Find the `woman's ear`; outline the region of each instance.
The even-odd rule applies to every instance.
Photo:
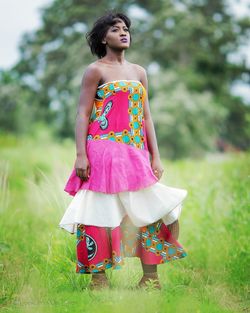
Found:
[[[102,38],[102,42],[101,40],[102,44],[106,45],[107,41],[106,40],[106,35]]]

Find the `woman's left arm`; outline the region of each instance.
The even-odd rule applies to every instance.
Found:
[[[146,72],[144,69],[141,72],[141,81],[146,91],[146,96],[144,103],[144,118],[147,137],[147,142],[149,151],[151,155],[151,166],[154,173],[157,178],[160,179],[162,175],[164,170],[160,159],[160,155],[157,142],[154,125],[152,119],[149,104],[147,91],[148,89],[148,84]]]

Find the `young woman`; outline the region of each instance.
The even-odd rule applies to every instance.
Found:
[[[92,288],[108,286],[108,281],[105,274],[106,268],[120,268],[123,263],[125,256],[136,256],[140,258],[143,271],[143,275],[138,285],[140,287],[146,286],[149,280],[153,280],[156,288],[161,288],[157,272],[157,265],[186,256],[186,252],[178,242],[178,219],[181,211],[182,203],[187,194],[187,190],[168,187],[158,182],[162,175],[163,171],[154,128],[150,112],[147,93],[148,86],[146,72],[141,66],[128,62],[125,58],[125,50],[129,48],[131,42],[130,27],[131,23],[126,15],[119,13],[109,13],[97,20],[92,29],[87,35],[87,39],[93,54],[97,55],[98,60],[88,66],[83,77],[76,121],[76,159],[74,168],[68,180],[64,190],[74,197],[61,220],[58,226],[77,236],[77,258],[76,273],[92,273]]]

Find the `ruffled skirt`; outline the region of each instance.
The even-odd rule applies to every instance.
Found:
[[[165,186],[160,183],[155,183],[154,185],[137,191],[128,191],[115,194],[107,194],[98,192],[94,192],[90,190],[79,190],[69,205],[59,224],[60,227],[73,234],[77,232],[77,224],[92,225],[102,227],[112,227],[114,228],[120,225],[122,220],[126,216],[128,216],[133,224],[138,227],[146,226],[155,222],[161,219],[167,225],[172,223],[179,218],[181,211],[182,203],[187,194],[187,190]]]
[[[64,189],[64,190],[74,197],[79,190],[88,190],[110,194],[114,194],[125,191],[136,191],[147,187],[154,184],[158,181],[157,177],[153,173],[149,159],[149,154],[148,150],[141,149],[130,146],[126,144],[117,143],[110,140],[87,140],[87,153],[91,166],[91,173],[88,180],[84,181],[77,176],[75,169],[73,169]]]
[[[64,190],[74,197],[65,212],[59,224],[60,227],[77,236],[77,273],[86,273],[97,272],[110,267],[119,268],[123,262],[123,256],[139,256],[144,264],[158,264],[183,257],[187,254],[182,247],[172,236],[167,226],[177,220],[180,215],[183,201],[187,194],[187,190],[169,187],[159,183],[151,168],[148,151],[110,140],[87,140],[87,152],[91,167],[91,174],[87,181],[80,180],[73,168]]]
[[[165,186],[158,182],[153,185],[136,191],[126,191],[113,194],[108,194],[80,189],[74,197],[65,212],[59,224],[59,226],[72,234],[76,234],[77,240],[77,258],[76,273],[89,273],[101,271],[111,267],[116,268],[120,268],[123,263],[123,257],[130,256],[137,256],[146,264],[158,264],[163,263],[186,256],[186,253],[183,248],[174,238],[171,234],[167,226],[177,220],[180,215],[183,201],[187,194],[187,190]]]

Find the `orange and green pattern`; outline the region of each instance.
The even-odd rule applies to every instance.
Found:
[[[124,263],[124,257],[139,257],[144,264],[161,264],[182,258],[187,255],[182,246],[176,241],[167,227],[161,220],[147,226],[138,228],[131,223],[128,217],[125,217],[120,226],[114,228],[90,226],[81,224],[77,225],[77,257],[76,272],[81,274],[88,273],[93,273],[105,270],[111,268],[120,269]]]
[[[126,144],[142,149],[147,148],[146,143],[146,139],[144,125],[144,104],[146,93],[145,89],[139,81],[129,81],[124,80],[120,81],[115,81],[104,84],[98,88],[90,120],[87,140],[100,140],[104,139]]]

